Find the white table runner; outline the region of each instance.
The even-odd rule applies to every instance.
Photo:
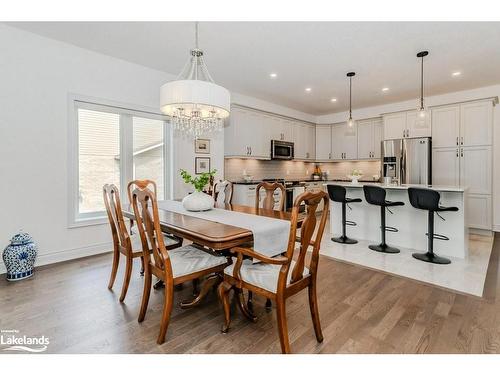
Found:
[[[194,212],[185,210],[181,202],[169,200],[158,201],[158,208],[185,215],[233,226],[240,227],[252,231],[254,240],[254,251],[270,257],[283,253],[287,250],[290,227],[290,221],[278,219],[215,208],[211,210],[202,212]]]

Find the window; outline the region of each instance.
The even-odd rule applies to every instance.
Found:
[[[70,199],[70,226],[96,224],[106,222],[105,208],[102,193],[102,186],[107,183],[115,184],[120,190],[122,205],[128,204],[126,187],[131,179],[150,179],[155,181],[158,189],[157,198],[161,200],[170,195],[166,181],[167,171],[171,169],[167,164],[165,156],[170,138],[168,125],[165,117],[150,111],[127,109],[120,105],[102,105],[73,99],[71,109],[74,113],[74,122],[70,128],[70,188],[72,192]]]

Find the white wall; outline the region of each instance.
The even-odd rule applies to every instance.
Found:
[[[139,107],[159,108],[159,85],[175,77],[165,73],[70,45],[0,24],[0,43],[2,50],[0,57],[0,167],[0,195],[2,199],[0,214],[0,253],[13,235],[21,228],[31,234],[39,247],[38,265],[89,255],[110,250],[111,237],[108,225],[89,226],[69,229],[67,216],[68,188],[68,94],[76,94]],[[194,145],[192,140],[176,138],[172,152],[175,176],[180,167],[194,172]],[[219,170],[219,176],[223,176],[223,133],[212,141],[212,167]],[[252,106],[263,106],[264,111],[277,107],[242,95],[238,100],[242,104]],[[175,197],[180,198],[190,189],[177,177],[173,183]],[[280,111],[300,117],[307,114],[280,107]],[[6,272],[0,260],[0,273]]]
[[[493,143],[493,229],[500,232],[500,105],[494,106]],[[435,106],[472,100],[494,97],[500,97],[500,85],[494,85],[475,89],[444,94],[425,98],[426,106]],[[414,100],[387,104],[379,106],[357,109],[353,110],[353,118],[360,119],[380,116],[381,114],[416,108],[417,100]],[[326,124],[342,122],[347,118],[348,112],[340,112],[316,117],[317,124]]]

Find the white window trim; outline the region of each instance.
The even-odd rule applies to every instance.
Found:
[[[149,107],[135,105],[70,93],[68,97],[68,192],[68,228],[107,224],[108,220],[106,212],[78,213],[79,203],[78,192],[79,186],[78,113],[77,108],[83,108],[120,114],[120,156],[120,177],[122,205],[128,202],[126,195],[126,185],[133,177],[133,130],[131,125],[133,116],[144,117],[164,121],[164,175],[165,197],[171,198],[173,189],[171,175],[172,171],[172,149],[171,145],[172,131],[168,125],[169,119],[157,110]]]

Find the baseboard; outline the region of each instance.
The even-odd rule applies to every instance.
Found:
[[[104,243],[100,243],[78,248],[70,249],[44,254],[39,255],[36,260],[35,267],[76,259],[93,255],[101,254],[112,250],[112,242],[106,242]],[[6,273],[6,269],[4,263],[0,259],[0,275]]]
[[[500,224],[498,225],[493,225],[493,231],[496,232],[500,232]]]
[[[469,228],[469,233],[471,234],[475,234],[484,236],[488,236],[490,237],[494,235],[494,232],[491,230],[485,229]]]

